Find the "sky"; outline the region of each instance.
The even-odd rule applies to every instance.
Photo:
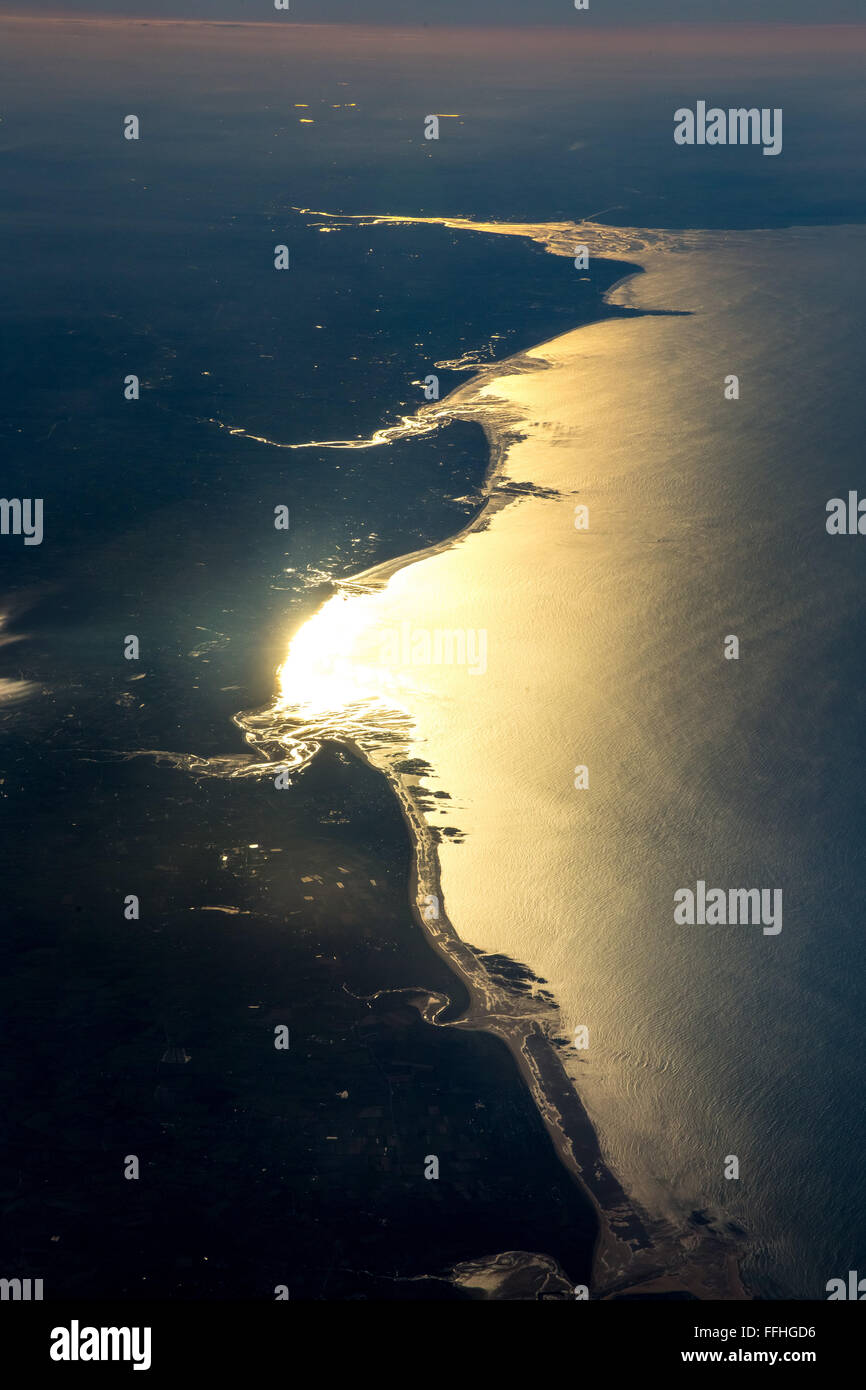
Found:
[[[332,22],[437,26],[451,24],[506,26],[528,24],[613,26],[707,22],[863,23],[866,11],[863,0],[590,0],[589,10],[576,13],[573,0],[291,0],[289,13],[275,13],[274,0],[48,0],[40,9],[45,16],[93,14],[163,18],[291,22]],[[0,0],[0,13],[36,15],[28,0]]]

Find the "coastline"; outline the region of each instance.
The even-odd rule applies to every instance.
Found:
[[[559,1159],[591,1202],[599,1220],[599,1236],[593,1256],[593,1280],[589,1296],[604,1299],[634,1295],[663,1295],[680,1289],[696,1298],[750,1300],[737,1263],[735,1243],[708,1231],[692,1237],[688,1243],[664,1221],[654,1221],[631,1201],[615,1174],[605,1161],[598,1136],[577,1090],[565,1070],[553,1034],[556,1029],[556,1004],[530,1007],[526,997],[510,997],[489,975],[448,918],[437,845],[408,777],[371,756],[356,741],[344,738],[341,743],[388,781],[398,803],[412,847],[409,899],[415,925],[465,984],[470,1005],[458,1019],[444,1020],[452,1001],[434,994],[415,1002],[425,1022],[437,1027],[484,1030],[501,1039],[509,1050],[541,1116]],[[346,587],[361,589],[383,585],[395,570],[417,561],[406,556],[357,577]],[[442,905],[437,922],[432,922],[423,910],[431,895]],[[423,558],[459,543],[463,532],[417,556]],[[484,508],[465,531],[477,530],[484,518]]]
[[[555,1040],[557,1007],[553,1000],[527,999],[493,981],[473,949],[458,934],[447,916],[437,838],[423,812],[423,791],[406,775],[346,732],[333,739],[385,777],[396,798],[412,845],[410,903],[415,925],[464,982],[471,1003],[458,1019],[446,1019],[451,1000],[428,994],[415,1002],[425,1021],[437,1027],[485,1030],[505,1042],[537,1107],[559,1159],[595,1208],[600,1231],[593,1262],[592,1297],[665,1296],[680,1290],[683,1297],[749,1299],[738,1268],[735,1241],[712,1230],[676,1231],[668,1221],[647,1216],[628,1196],[603,1156],[601,1145],[576,1086],[563,1065],[560,1040]],[[336,592],[348,595],[376,593],[398,572],[450,550],[487,525],[492,514],[524,494],[496,486],[504,480],[503,464],[510,446],[520,438],[518,414],[504,420],[501,400],[492,404],[495,428],[477,394],[507,371],[539,365],[531,356],[540,346],[473,370],[469,380],[433,406],[423,408],[386,433],[393,439],[458,418],[479,422],[488,441],[489,463],[483,486],[484,503],[463,529],[433,545],[383,562],[340,582]],[[593,223],[507,228],[459,219],[370,218],[369,222],[424,222],[528,236],[556,255],[571,255],[574,238]],[[626,230],[604,228],[606,257],[648,249],[646,239]],[[251,746],[261,748],[261,716],[248,723],[241,715],[237,720]],[[608,288],[603,301],[644,270],[638,264]],[[685,250],[689,235],[662,233],[663,239],[677,243],[665,249]],[[423,906],[432,896],[441,906],[435,922]],[[364,442],[333,441],[335,447],[364,447]],[[271,726],[266,742],[280,745],[280,736]],[[464,405],[463,395],[475,396],[475,408]],[[319,746],[332,741],[326,731]]]
[[[829,1218],[816,1245],[812,1232],[835,1190],[791,1208],[766,1136],[765,1115],[787,1136],[785,1167],[793,1184],[809,1169],[808,1124],[823,1082],[814,1056],[796,1062],[802,1090],[783,1101],[778,1079],[792,1063],[798,984],[819,941],[805,904],[820,918],[790,750],[811,757],[798,710],[805,698],[822,699],[817,674],[800,663],[803,630],[828,652],[858,609],[857,578],[840,546],[827,555],[822,506],[841,462],[856,466],[856,428],[844,411],[858,357],[828,311],[862,255],[862,227],[801,228],[699,237],[670,254],[645,231],[647,275],[621,280],[614,298],[633,315],[586,324],[495,365],[485,387],[460,386],[443,407],[510,439],[501,489],[493,480],[485,512],[452,543],[404,561],[357,575],[291,639],[273,719],[274,745],[354,738],[378,766],[403,760],[412,798],[433,830],[449,916],[474,955],[512,963],[551,989],[567,1036],[582,1023],[592,1030],[591,1049],[558,1053],[614,1171],[666,1256],[659,1261],[707,1291],[706,1267],[731,1297],[811,1297],[836,1255],[840,1234]],[[761,936],[671,930],[670,889],[715,861],[729,873],[773,876],[802,910],[771,955]],[[398,632],[406,620],[420,632],[486,633],[486,675],[423,659],[399,669],[373,647],[377,632]],[[820,403],[832,397],[847,425],[829,456],[819,442]],[[623,1260],[607,1260],[599,1243],[596,1288],[622,1297]],[[721,634],[749,633],[748,660],[725,665]],[[593,766],[593,794],[575,799],[570,770],[577,760]],[[808,296],[790,296],[790,280],[805,258],[815,269]],[[749,1181],[728,1183],[722,1160],[749,1153]],[[733,407],[721,389],[732,366],[749,387]],[[830,563],[842,596],[832,604],[813,576]],[[574,536],[574,500],[590,504],[590,534]],[[801,671],[779,718],[779,683],[794,664]],[[791,816],[767,818],[769,786]],[[338,657],[336,678],[317,676],[321,656]],[[767,390],[778,392],[778,425],[766,415]],[[664,1272],[637,1271],[649,1295]],[[776,1022],[751,1046],[755,1018]],[[827,368],[815,378],[811,358],[820,346]],[[397,698],[382,702],[383,680]]]

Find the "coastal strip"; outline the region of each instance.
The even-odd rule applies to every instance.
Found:
[[[401,737],[383,737],[377,723],[381,708],[343,722],[324,709],[320,721],[294,706],[290,678],[274,708],[252,716],[240,715],[235,720],[253,749],[271,759],[278,748],[281,760],[303,740],[302,766],[327,742],[339,743],[386,776],[398,800],[414,849],[409,899],[417,926],[465,983],[471,1003],[462,1018],[448,1019],[450,1001],[431,996],[417,1002],[426,1021],[438,1027],[482,1029],[502,1038],[515,1059],[560,1158],[596,1208],[602,1230],[595,1254],[592,1296],[599,1298],[680,1291],[697,1298],[747,1299],[748,1295],[738,1274],[734,1241],[709,1229],[678,1231],[667,1221],[654,1220],[636,1207],[604,1160],[598,1137],[563,1063],[555,1040],[557,1011],[553,1002],[512,992],[492,978],[472,948],[458,936],[445,911],[436,835],[425,817],[420,789],[400,767]],[[482,508],[460,532],[427,548],[386,561],[339,584],[337,593],[347,596],[374,594],[401,570],[450,549],[487,525],[492,511],[516,499],[503,482],[503,465],[511,444],[520,437],[518,414],[509,415],[495,395],[496,378],[522,368],[543,369],[536,352],[532,359],[524,353],[482,367],[435,408],[435,421],[423,421],[424,411],[390,430],[388,441],[378,432],[374,442],[388,442],[451,419],[475,420],[483,428],[491,451]],[[655,233],[603,227],[591,222],[544,226],[474,223],[464,219],[358,217],[368,225],[424,223],[528,237],[556,255],[572,255],[575,242],[595,233],[598,241],[593,253],[608,257],[652,250],[687,251],[693,239],[689,233]],[[364,447],[364,441],[331,441],[333,447]],[[432,899],[439,905],[434,917],[425,907]],[[617,281],[620,288],[639,268]],[[483,388],[490,388],[484,401],[477,398]]]

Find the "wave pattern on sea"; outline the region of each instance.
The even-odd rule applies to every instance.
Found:
[[[563,1162],[579,1180],[600,1214],[602,1232],[597,1253],[594,1296],[611,1297],[640,1286],[660,1292],[686,1287],[699,1297],[746,1297],[738,1278],[731,1240],[706,1230],[683,1232],[638,1210],[603,1160],[596,1134],[561,1060],[558,1010],[547,991],[515,988],[457,933],[446,915],[437,849],[443,833],[430,820],[429,766],[418,755],[418,736],[408,704],[401,700],[405,675],[382,659],[383,600],[399,571],[448,549],[489,524],[491,513],[541,489],[505,477],[504,464],[511,443],[519,436],[519,417],[495,391],[496,380],[518,369],[543,372],[545,364],[536,350],[497,362],[461,361],[473,376],[441,402],[426,406],[366,439],[282,444],[212,420],[232,433],[279,448],[368,448],[429,432],[456,418],[479,422],[492,448],[483,508],[459,534],[430,548],[400,557],[346,580],[291,640],[275,701],[265,710],[238,713],[234,720],[251,752],[245,756],[210,758],[152,750],[148,753],[200,776],[291,778],[302,773],[325,744],[336,741],[385,775],[398,798],[415,850],[410,900],[417,923],[468,987],[471,1003],[464,1016],[455,1019],[449,998],[418,989],[402,990],[432,1026],[483,1029],[501,1037],[514,1055]],[[706,234],[608,227],[592,221],[537,224],[482,223],[460,218],[346,217],[317,214],[328,219],[327,230],[356,221],[368,226],[424,224],[528,238],[556,256],[574,256],[578,245],[587,244],[594,255],[621,258],[656,252],[685,253],[698,243],[707,250]],[[473,1285],[479,1271],[466,1267],[457,1280]]]

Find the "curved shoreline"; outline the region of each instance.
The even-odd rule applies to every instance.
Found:
[[[593,1262],[592,1297],[616,1297],[628,1292],[660,1293],[678,1289],[698,1298],[748,1299],[737,1268],[734,1242],[712,1231],[676,1231],[667,1221],[653,1220],[635,1206],[603,1158],[600,1142],[574,1084],[564,1067],[554,1036],[557,1004],[518,995],[492,979],[470,946],[458,935],[445,910],[436,837],[407,775],[376,756],[347,734],[325,732],[311,744],[338,743],[384,776],[397,798],[412,848],[409,894],[413,918],[430,944],[447,962],[466,986],[470,1005],[459,1019],[442,1019],[452,1001],[414,991],[416,1007],[431,1026],[479,1029],[495,1034],[508,1046],[560,1159],[594,1207],[600,1226]],[[541,367],[537,355],[543,343],[494,363],[485,363],[444,399],[388,431],[390,437],[416,433],[425,413],[439,417],[432,427],[452,418],[476,421],[483,428],[491,454],[483,485],[484,503],[462,530],[423,549],[393,558],[338,583],[335,591],[349,596],[382,589],[396,572],[457,546],[465,538],[486,526],[492,512],[514,500],[515,493],[496,489],[510,445],[522,437],[516,413],[511,420],[491,401],[497,428],[490,428],[486,407],[477,400],[479,388],[500,378],[509,367]],[[370,218],[348,220],[401,223],[418,221],[529,236],[555,255],[570,255],[577,224],[557,224],[548,228],[471,224],[462,219]],[[262,740],[262,724],[236,717],[251,747],[275,743],[273,730]],[[605,291],[602,302],[644,268],[636,265]],[[635,238],[625,232],[615,235],[617,253],[635,249]],[[434,917],[428,909],[431,897],[438,904]],[[473,396],[474,404],[462,404],[462,396]],[[346,447],[346,441],[334,441],[334,447]]]

